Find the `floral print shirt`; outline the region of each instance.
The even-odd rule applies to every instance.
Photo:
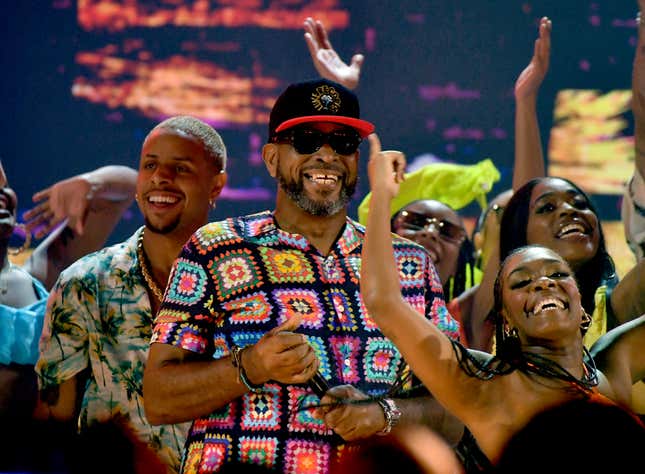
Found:
[[[41,390],[56,386],[73,377],[80,376],[81,381],[87,380],[81,404],[78,423],[80,433],[96,422],[115,421],[121,423],[155,451],[171,472],[178,472],[180,459],[189,423],[153,426],[145,418],[142,394],[143,372],[148,353],[153,321],[150,303],[137,258],[137,241],[142,229],[140,229],[125,242],[106,248],[82,258],[63,271],[50,294],[40,346],[40,356],[36,366]]]
[[[393,344],[381,334],[366,310],[359,292],[361,257],[364,227],[348,218],[343,231],[327,256],[322,255],[303,236],[279,230],[271,211],[205,225],[188,240],[173,268],[166,293],[155,323],[152,342],[170,344],[217,359],[229,356],[233,345],[243,347],[254,343],[270,329],[297,315],[303,315],[298,331],[306,335],[320,362],[320,372],[330,387],[348,383],[371,395],[385,394],[408,367]],[[209,415],[195,420],[188,437],[182,468],[184,473],[213,473],[229,462],[258,464],[285,473],[328,473],[339,451],[340,439],[306,408],[307,404],[320,402],[311,389],[303,385],[287,385],[271,381],[262,386],[262,393],[249,392]],[[415,243],[395,237],[395,252],[404,298],[451,337],[458,337],[459,326],[446,309],[438,276],[426,251]]]

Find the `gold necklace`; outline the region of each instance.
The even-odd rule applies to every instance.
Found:
[[[137,246],[137,254],[139,262],[141,273],[148,289],[151,290],[156,299],[160,302],[163,301],[163,293],[160,288],[157,284],[152,277],[148,268],[148,260],[143,248],[143,238],[145,229],[143,229],[138,239]]]

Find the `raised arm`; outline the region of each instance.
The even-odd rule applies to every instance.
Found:
[[[347,65],[339,56],[330,43],[327,32],[321,21],[308,17],[304,23],[305,34],[304,36],[314,65],[321,77],[334,81],[343,85],[349,89],[354,89],[358,86],[361,69],[364,59],[363,54],[357,54],[352,57],[350,65]]]
[[[545,166],[536,111],[537,95],[549,67],[551,21],[544,16],[540,21],[538,38],[535,42],[533,56],[529,64],[521,73],[516,81],[514,90],[516,106],[515,115],[515,157],[512,188],[516,190],[531,179],[546,175]],[[479,285],[470,292],[461,297],[469,299],[462,302],[465,309],[462,314],[469,345],[472,348],[485,351],[491,350],[494,327],[487,318],[493,306],[493,287],[499,264],[499,246],[497,245],[491,253],[484,269],[484,275]]]
[[[645,0],[639,0],[638,31],[638,42],[635,50],[632,73],[632,111],[634,120],[635,136],[635,164],[634,173],[626,188],[622,205],[622,218],[627,240],[638,260],[645,260],[645,22]]]
[[[634,191],[637,187],[645,188],[645,183],[642,178],[645,171],[645,34],[644,30],[645,25],[638,24],[638,42],[635,52],[632,73],[632,106],[635,128],[635,164],[634,177],[630,185]],[[645,258],[639,258],[637,263],[620,281],[612,292],[610,302],[614,313],[620,324],[629,321],[645,313]],[[645,205],[645,196],[641,193],[640,197],[636,195],[631,196],[630,202],[632,218],[627,219],[623,208],[623,223],[625,227],[627,237],[633,247],[645,245],[642,240],[638,242],[637,234],[641,239],[645,238],[645,214],[639,216],[638,205]],[[645,0],[638,0],[640,10],[639,21],[644,21],[640,18],[645,12]],[[627,205],[628,198],[623,201],[623,206]],[[640,211],[645,213],[645,208]]]
[[[136,188],[137,170],[124,166],[113,165],[99,168],[91,172],[68,178],[34,194],[33,199],[38,204],[24,214],[27,227],[39,237],[49,234],[38,246],[23,267],[50,289],[62,270],[81,257],[102,247],[125,211],[133,202]]]
[[[636,150],[635,163],[635,167],[641,177],[645,178],[645,22],[645,0],[639,0],[638,3],[640,12],[638,25],[638,43],[635,50],[632,73],[632,90],[633,94],[632,103],[632,110],[634,118],[635,130],[635,146]]]
[[[598,339],[592,347],[590,352],[597,366],[606,376],[614,392],[616,401],[626,406],[631,407],[632,384],[645,378],[645,336],[645,314],[608,332]]]
[[[441,404],[466,423],[475,416],[479,380],[469,377],[461,370],[449,338],[405,301],[401,293],[397,267],[395,263],[389,219],[390,201],[396,194],[403,175],[405,160],[402,153],[395,151],[381,151],[379,138],[374,134],[369,137],[370,145],[370,160],[368,166],[372,194],[367,221],[367,230],[363,249],[361,275],[361,292],[370,315],[386,337],[392,340],[414,372]]]
[[[493,296],[493,290],[497,272],[499,265],[499,245],[491,253],[490,257],[487,262],[480,284],[463,293],[459,298],[460,305],[464,306],[462,313],[462,323],[464,326],[469,348],[488,352],[492,350],[492,343],[495,329],[494,324],[488,317],[494,303]]]
[[[623,323],[631,320],[645,313],[645,259],[642,259],[620,280],[613,290],[610,299],[610,303],[614,314],[619,323]]]
[[[539,36],[535,42],[533,56],[529,64],[521,73],[516,81],[514,93],[516,106],[515,117],[515,158],[512,188],[516,190],[531,179],[546,175],[545,166],[536,109],[538,91],[545,77],[549,67],[551,22],[546,16],[540,20],[539,29]]]

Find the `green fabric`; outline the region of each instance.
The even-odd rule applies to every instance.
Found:
[[[414,172],[406,174],[397,196],[391,201],[391,215],[409,203],[416,200],[430,199],[440,201],[455,210],[461,209],[476,199],[483,210],[487,206],[486,195],[492,188],[493,184],[500,180],[500,173],[490,159],[485,159],[473,165],[465,165],[445,163],[435,163],[427,165]],[[369,192],[358,207],[358,219],[361,224],[366,223],[371,194]]]
[[[475,267],[471,267],[471,264],[466,264],[465,267],[466,274],[465,278],[466,282],[464,291],[468,290],[473,286],[480,284],[483,277],[483,272],[479,268]],[[448,294],[444,295],[447,302],[460,295],[454,295],[454,277],[450,277],[448,287]],[[474,269],[473,281],[473,285],[470,284],[471,278],[471,273]]]

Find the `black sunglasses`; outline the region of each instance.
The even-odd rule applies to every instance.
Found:
[[[426,215],[403,210],[400,214],[400,218],[398,224],[398,228],[404,228],[411,231],[418,232],[433,225],[438,231],[439,235],[447,240],[457,243],[461,243],[466,238],[466,231],[460,226],[446,220],[440,220],[433,217],[424,216]]]
[[[273,143],[290,143],[299,154],[311,154],[316,152],[325,144],[329,144],[335,153],[342,155],[350,155],[356,152],[362,140],[360,136],[356,131],[348,129],[336,130],[329,133],[325,133],[317,130],[305,128],[295,128],[275,135],[272,140]]]

